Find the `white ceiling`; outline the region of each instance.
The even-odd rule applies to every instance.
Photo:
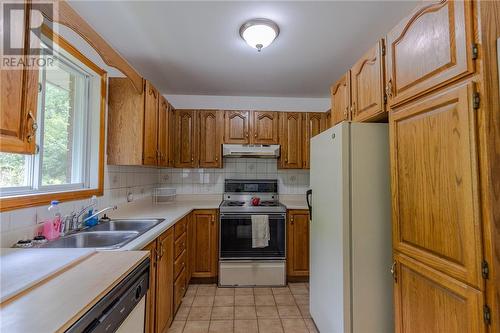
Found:
[[[243,1],[71,1],[72,6],[121,54],[136,68],[141,75],[150,80],[165,94],[249,96],[312,97],[326,97],[329,93],[329,86],[344,72],[371,46],[415,7],[415,1],[310,1],[306,2],[288,1],[269,2]],[[280,27],[280,34],[273,44],[260,53],[245,44],[239,36],[238,29],[247,19],[262,17],[274,20]]]

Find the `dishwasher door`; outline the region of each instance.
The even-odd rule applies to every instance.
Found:
[[[121,325],[115,333],[135,333],[144,332],[146,303],[145,302],[146,297],[144,296],[141,300],[132,311]]]

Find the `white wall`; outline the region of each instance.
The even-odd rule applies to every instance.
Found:
[[[219,96],[197,95],[172,95],[164,94],[165,98],[176,108],[183,109],[215,109],[238,110],[259,110],[282,111],[315,112],[326,112],[330,107],[330,99],[326,98],[299,98],[277,97],[260,97],[238,96]]]

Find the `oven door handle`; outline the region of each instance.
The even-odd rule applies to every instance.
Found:
[[[251,218],[252,215],[267,215],[269,218],[270,219],[274,217],[275,218],[285,218],[287,214],[283,213],[275,213],[267,214],[263,213],[259,214],[255,213],[243,214],[223,213],[221,213],[220,216],[221,220],[223,217],[230,218]]]

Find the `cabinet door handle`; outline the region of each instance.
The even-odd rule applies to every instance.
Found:
[[[293,226],[294,223],[294,218],[292,217],[290,221]]]
[[[31,143],[35,135],[38,128],[38,125],[32,111],[29,111],[28,114],[28,119],[31,119],[32,121],[30,132],[27,136],[26,138],[28,143]]]
[[[257,138],[257,133],[256,134],[255,132],[254,137]]]
[[[393,261],[393,263],[390,270],[393,277],[395,283],[397,283],[397,274],[396,261]]]
[[[245,137],[248,138],[249,137],[248,132],[245,132]]]
[[[392,98],[393,94],[392,83],[392,79],[389,79],[386,86],[386,95],[390,98]]]

